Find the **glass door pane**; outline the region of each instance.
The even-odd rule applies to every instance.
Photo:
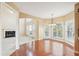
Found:
[[[74,21],[72,20],[68,21],[66,21],[65,26],[65,38],[66,42],[70,43],[71,44],[75,43],[74,42]]]
[[[36,25],[34,24],[32,19],[28,19],[27,17],[26,22],[26,34],[29,39],[34,40],[36,37]]]
[[[53,33],[52,31],[53,35],[53,37],[56,41],[56,39],[59,40],[64,38],[64,24],[54,24],[53,27]]]

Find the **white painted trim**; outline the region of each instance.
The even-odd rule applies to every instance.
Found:
[[[2,54],[2,44],[1,43],[2,35],[1,31],[2,33],[1,28],[1,24],[0,26],[0,57]]]

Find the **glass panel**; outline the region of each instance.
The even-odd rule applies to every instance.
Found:
[[[65,40],[69,43],[74,43],[74,21],[72,20],[68,21],[66,21],[65,26],[65,36],[66,34]]]
[[[21,36],[25,35],[25,18],[20,18],[19,21],[19,31]]]
[[[48,39],[50,35],[48,34],[50,34],[49,31],[50,30],[48,25],[45,25],[44,28],[44,39]]]
[[[55,24],[53,27],[53,37],[56,39],[62,39],[63,37],[63,33],[64,27],[63,29],[63,24]]]
[[[26,34],[29,38],[30,39],[35,39],[36,35],[36,33],[35,30],[36,32],[35,25],[32,20],[33,19],[27,18],[26,21]]]

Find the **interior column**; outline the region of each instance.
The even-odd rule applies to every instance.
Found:
[[[75,55],[79,55],[79,4],[78,2],[75,6],[75,53],[76,51]]]

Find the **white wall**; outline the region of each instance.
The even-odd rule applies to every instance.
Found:
[[[19,36],[16,35],[16,37],[8,38],[4,38],[4,31],[8,30],[12,31],[16,31],[16,30],[19,31],[17,30],[18,28],[17,29],[18,25],[17,27],[18,19],[18,12],[16,11],[12,8],[6,4],[4,3],[2,3],[1,10],[0,24],[1,26],[2,35],[1,38],[2,36],[1,42],[2,40],[1,44],[2,42],[2,55],[9,55],[13,52],[15,51],[16,47],[16,42],[18,45],[18,41],[15,39]],[[16,32],[16,34],[17,33],[19,32]]]
[[[1,47],[2,49],[1,42],[1,25],[0,27],[0,57],[2,53]]]
[[[0,26],[0,57],[1,55],[1,24]],[[0,4],[0,14],[1,12],[1,2]]]

